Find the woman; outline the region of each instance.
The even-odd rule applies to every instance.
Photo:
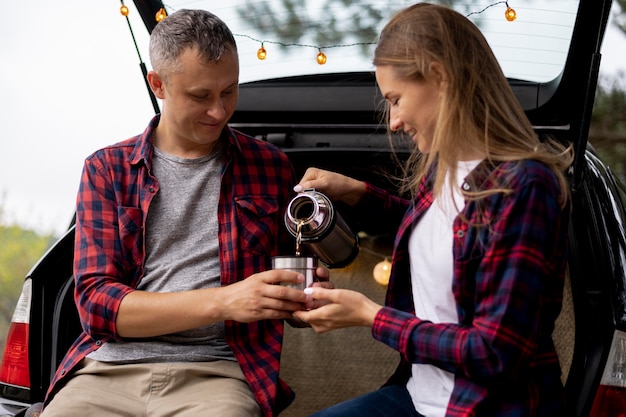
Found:
[[[295,189],[314,188],[332,198],[352,205],[365,217],[381,219],[398,228],[385,307],[357,292],[340,289],[311,288],[306,290],[314,300],[329,303],[317,309],[294,313],[319,332],[350,326],[370,326],[374,337],[401,353],[401,364],[384,388],[322,411],[315,416],[558,416],[564,413],[560,367],[551,336],[561,305],[567,252],[568,194],[566,171],[572,160],[571,150],[553,141],[541,142],[534,132],[482,34],[467,18],[446,7],[419,3],[398,13],[383,29],[374,56],[377,82],[385,99],[390,131],[407,133],[417,148],[407,165],[403,191],[410,191],[412,200],[401,199],[365,183],[328,171],[309,169]]]

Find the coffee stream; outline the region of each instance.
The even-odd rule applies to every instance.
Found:
[[[296,229],[296,241],[295,256],[301,256],[301,251],[302,231],[302,227],[306,220],[307,219],[298,219],[298,221]]]

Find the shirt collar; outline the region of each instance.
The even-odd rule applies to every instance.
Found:
[[[501,181],[497,178],[501,178],[504,172],[511,169],[511,166],[514,162],[489,161],[488,159],[483,159],[465,178],[465,183],[468,187],[463,189],[467,191],[472,190],[472,191],[485,190],[495,187],[497,183]]]
[[[159,123],[161,115],[157,114],[152,119],[145,130],[140,136],[130,156],[129,161],[132,166],[143,162],[146,166],[150,166],[150,162],[152,158],[153,150],[152,135]],[[240,141],[236,131],[226,125],[220,137],[220,141],[227,141],[227,146],[224,148],[228,156],[232,155],[232,152],[236,152],[240,153],[242,149]]]
[[[222,133],[221,140],[227,140],[227,144],[226,149],[227,155],[231,156],[233,152],[241,153],[242,149],[239,137],[239,132],[231,128],[227,125]]]
[[[152,135],[160,120],[160,114],[156,114],[151,120],[148,126],[140,136],[130,156],[129,161],[131,165],[136,165],[143,161],[143,163],[148,167],[151,160],[153,152]]]

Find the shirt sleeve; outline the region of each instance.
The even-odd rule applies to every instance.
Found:
[[[557,183],[552,179],[529,181],[509,195],[490,197],[487,212],[492,218],[489,232],[469,238],[471,251],[464,247],[458,258],[455,252],[455,296],[458,310],[464,318],[460,323],[434,323],[422,320],[414,315],[387,306],[377,313],[372,331],[375,338],[398,350],[406,362],[430,364],[453,373],[461,373],[476,381],[491,382],[511,378],[525,371],[532,361],[547,359],[537,357],[537,352],[548,352],[547,346],[561,302],[568,212],[559,205]],[[477,236],[486,237],[480,245]]]
[[[121,246],[124,244],[120,241],[118,207],[111,178],[101,161],[93,156],[85,162],[81,178],[77,198],[76,231],[74,265],[75,284],[75,299],[83,329],[94,339],[119,339],[115,324],[120,302],[131,290],[129,273],[122,265],[126,264],[121,258]],[[127,224],[135,224],[139,230],[142,224],[140,209],[129,208],[123,211]]]

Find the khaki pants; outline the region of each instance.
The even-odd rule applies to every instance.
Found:
[[[95,416],[162,417],[212,416],[227,417],[261,417],[261,412],[237,362],[225,361],[185,363],[112,364],[85,359],[78,370],[45,408],[42,417],[91,417]]]

